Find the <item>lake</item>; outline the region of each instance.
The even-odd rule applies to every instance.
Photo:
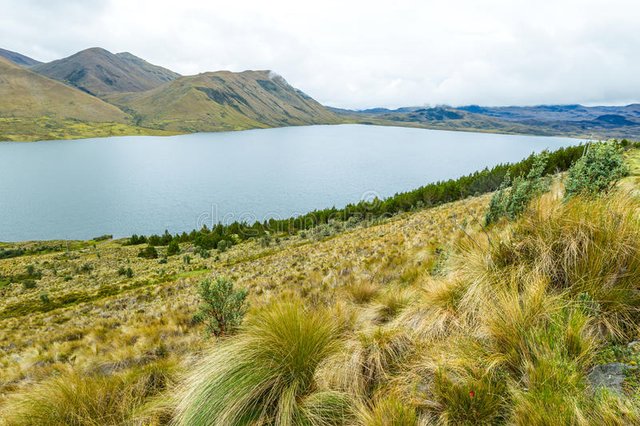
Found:
[[[521,160],[533,152],[578,144],[579,139],[488,134],[360,125],[294,127],[234,132],[193,134],[168,137],[122,137],[29,143],[0,142],[0,241],[59,239],[87,239],[106,234],[122,237],[137,234],[190,231],[205,224],[243,220],[250,222],[272,217],[288,217],[321,208],[344,205],[377,196],[382,198],[435,181],[457,177],[496,164]]]

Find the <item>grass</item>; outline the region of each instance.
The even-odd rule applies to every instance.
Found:
[[[318,365],[327,357],[339,349],[340,329],[335,320],[326,312],[319,310],[307,311],[297,301],[276,304],[258,312],[249,320],[237,338],[223,342],[211,352],[191,375],[178,407],[177,423],[186,425],[205,424],[259,424],[272,423],[286,425],[319,425],[342,424],[348,414],[348,398],[346,394],[318,388],[314,376]]]
[[[3,423],[11,425],[49,425],[53,426],[118,425],[161,420],[161,415],[146,407],[150,398],[157,396],[167,388],[171,381],[170,377],[174,364],[165,360],[151,365],[135,369],[127,373],[110,375],[82,375],[72,372],[63,372],[58,376],[42,382],[27,392],[14,394],[7,403]]]
[[[179,134],[177,132],[145,128],[123,123],[107,122],[89,122],[65,119],[58,119],[44,116],[37,118],[24,118],[0,117],[0,141],[28,141],[89,138],[119,136],[162,136]]]
[[[71,244],[69,250],[45,251],[0,260],[1,277],[21,276],[27,268],[42,274],[33,290],[10,282],[1,287],[0,310],[23,304],[25,315],[0,317],[0,416],[7,425],[34,424],[119,424],[412,425],[640,424],[640,379],[636,370],[629,368],[621,393],[593,387],[588,374],[595,365],[618,362],[637,366],[640,356],[628,343],[638,338],[640,231],[636,176],[630,176],[608,197],[564,199],[559,176],[551,191],[533,202],[518,220],[481,227],[489,195],[404,214],[317,240],[281,236],[280,243],[265,247],[252,239],[203,260],[189,244],[181,244],[182,255],[191,255],[190,265],[173,255],[165,263],[136,257],[139,248],[111,240]],[[197,284],[208,275],[230,277],[238,288],[248,289],[250,309],[236,336],[206,340],[201,325],[192,322],[198,305]],[[30,302],[41,303],[39,293],[47,293],[51,301],[70,300],[77,294],[92,296],[48,311],[28,307]],[[156,368],[165,385],[147,387],[149,371]],[[11,250],[39,246],[25,243],[1,246]],[[120,268],[132,268],[133,279],[117,273]]]

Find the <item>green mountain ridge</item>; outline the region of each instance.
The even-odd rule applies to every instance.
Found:
[[[238,73],[227,71],[212,72],[182,77],[177,73],[149,63],[129,52],[113,53],[101,48],[90,48],[63,59],[34,66],[27,70],[8,61],[0,68],[0,78],[4,83],[3,99],[0,103],[0,140],[32,140],[76,138],[131,134],[170,134],[209,131],[237,130],[295,125],[340,123],[345,121],[301,91],[291,86],[281,77],[270,71],[246,71]],[[119,123],[118,127],[101,125],[96,123]],[[21,74],[21,83],[17,83],[15,74]]]
[[[107,95],[106,100],[133,114],[138,124],[149,127],[187,132],[200,131],[235,130],[294,125],[338,123],[342,121],[338,116],[304,93],[288,84],[283,78],[270,71],[245,71],[237,73],[226,71],[210,72],[192,76],[185,76],[146,92]]]

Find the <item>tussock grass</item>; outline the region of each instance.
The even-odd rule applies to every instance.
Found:
[[[547,278],[552,289],[558,292],[567,291],[574,300],[581,301],[592,309],[601,331],[606,335],[621,339],[635,335],[640,305],[640,296],[637,285],[640,274],[640,225],[637,202],[623,195],[616,195],[596,199],[574,198],[565,203],[556,202],[552,204],[538,203],[513,228],[510,234],[489,249],[491,270],[499,275],[508,268],[519,268],[538,273]]]
[[[414,351],[414,342],[410,334],[404,329],[397,329],[375,326],[371,328],[357,332],[342,346],[341,350],[326,359],[320,366],[317,372],[317,380],[325,387],[340,390],[350,394],[357,400],[363,400],[373,395],[377,388],[390,379]]]
[[[386,396],[378,399],[369,406],[361,408],[358,413],[358,424],[362,426],[386,426],[390,425],[399,426],[418,426],[418,417],[415,408],[403,402],[399,399],[393,396]]]
[[[248,318],[237,337],[221,343],[212,352],[192,374],[178,407],[177,423],[184,425],[214,424],[219,425],[260,424],[299,425],[323,425],[340,424],[349,415],[349,402],[346,394],[328,389],[318,389],[314,376],[318,365],[330,355],[338,350],[340,345],[340,331],[337,323],[328,312],[320,310],[307,310],[299,302],[273,304]]]
[[[427,283],[416,298],[417,302],[410,305],[400,313],[394,323],[411,329],[423,339],[431,341],[440,339],[450,334],[463,329],[468,326],[469,319],[466,312],[462,307],[463,300],[468,288],[467,282],[453,278],[453,279],[432,280]]]
[[[350,298],[354,303],[360,304],[364,304],[369,302],[378,295],[380,289],[378,285],[369,281],[359,281],[361,282],[352,283],[346,287],[346,291]]]
[[[175,371],[174,363],[166,361],[135,369],[125,374],[107,375],[83,375],[73,372],[67,372],[36,385],[30,390],[12,395],[4,410],[4,418],[0,420],[0,424],[11,426],[43,425],[62,426],[120,425],[146,421],[159,421],[158,414],[149,414],[144,411],[149,399],[163,392],[172,382]]]

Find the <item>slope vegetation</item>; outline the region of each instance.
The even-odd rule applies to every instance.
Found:
[[[114,54],[102,48],[89,48],[66,58],[47,63],[34,66],[33,70],[41,74],[73,86],[93,95],[102,96],[112,93],[142,91],[151,89],[177,78],[179,74],[161,67],[149,63],[129,53],[122,53]]]
[[[139,246],[123,245],[123,241],[47,242],[3,246],[4,254],[14,249],[16,257],[0,260],[0,425],[170,424],[361,425],[454,425],[639,424],[640,376],[635,366],[640,360],[636,339],[638,334],[640,233],[638,189],[638,152],[627,158],[634,173],[606,197],[562,199],[563,178],[557,175],[550,191],[533,201],[518,220],[497,222],[488,228],[480,224],[489,204],[489,196],[476,197],[375,222],[334,224],[317,231],[280,236],[270,241],[251,241],[208,254],[182,243],[180,255],[164,256],[166,249],[158,246],[161,259],[138,258]],[[237,336],[210,341],[194,318],[199,301],[196,284],[211,275],[231,277],[237,286],[248,290],[252,307]]]
[[[340,121],[336,115],[302,92],[289,85],[283,78],[268,71],[246,71],[238,73],[221,71],[200,74],[195,76],[182,77],[174,81],[147,92],[113,95],[106,97],[109,101],[134,114],[138,123],[146,126],[188,132],[197,131],[234,130],[280,126],[328,123],[335,123]]]

